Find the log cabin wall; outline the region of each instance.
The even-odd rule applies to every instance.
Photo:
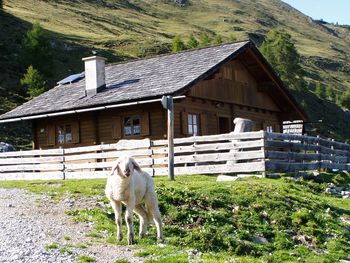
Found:
[[[235,60],[229,62],[224,65],[214,74],[209,78],[198,83],[192,88],[188,95],[190,97],[186,101],[187,105],[183,105],[183,109],[195,107],[196,112],[205,111],[208,115],[208,119],[212,120],[216,119],[217,126],[215,128],[214,122],[210,122],[208,129],[210,134],[220,133],[220,124],[219,117],[226,116],[230,118],[230,130],[233,130],[232,122],[234,118],[238,117],[251,119],[254,123],[253,130],[265,130],[269,127],[274,131],[280,132],[282,120],[280,118],[281,111],[269,94],[261,88],[259,83],[239,60]],[[196,103],[196,101],[201,101],[201,103]],[[175,134],[179,134],[178,130]]]
[[[40,149],[47,149],[61,147],[66,148],[99,144],[104,143],[115,143],[121,139],[141,139],[145,138],[158,139],[163,139],[166,135],[166,113],[159,102],[152,104],[147,104],[123,108],[118,108],[101,111],[89,112],[82,114],[71,115],[34,120],[34,125],[33,148]],[[125,136],[123,130],[123,120],[129,116],[139,116],[141,129],[140,134],[136,135]],[[72,139],[69,143],[58,143],[58,127],[68,125],[71,127]]]

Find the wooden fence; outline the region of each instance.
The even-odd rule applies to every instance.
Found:
[[[179,138],[174,140],[174,154],[175,174],[207,174],[230,173],[272,172],[329,169],[350,170],[350,145],[320,138],[296,135],[289,135],[260,131],[246,133],[232,134],[234,133],[216,135]],[[127,154],[135,158],[143,169],[154,176],[167,175],[167,140],[122,140],[115,144],[105,144],[93,146],[64,149],[38,150],[0,153],[0,180],[29,180],[40,179],[44,180],[61,179],[96,178],[105,178],[109,173],[115,159],[122,155]]]

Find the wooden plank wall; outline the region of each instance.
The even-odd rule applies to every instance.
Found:
[[[121,139],[128,138],[132,139],[132,137],[127,137],[123,136],[122,125],[120,125],[120,137],[116,138],[113,138],[112,133],[113,126],[116,116],[122,122],[124,116],[148,114],[148,126],[149,134],[136,136],[138,140],[143,138],[158,139],[166,138],[166,117],[165,112],[162,108],[160,103],[156,104],[149,104],[138,107],[118,108],[102,111],[67,116],[55,117],[48,119],[40,119],[35,122],[34,136],[35,140],[35,147],[38,149],[50,149],[59,147],[68,148],[94,145],[103,143],[106,144],[115,143]],[[48,138],[49,126],[53,126],[53,130],[60,123],[69,123],[72,122],[78,122],[79,126],[79,143],[63,145],[48,143]]]

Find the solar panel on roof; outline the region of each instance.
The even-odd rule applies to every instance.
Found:
[[[74,82],[81,79],[85,77],[85,72],[81,72],[83,73],[74,74],[67,77],[58,82],[57,83],[57,84],[62,85],[63,85]]]

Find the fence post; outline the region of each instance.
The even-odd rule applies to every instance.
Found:
[[[62,180],[65,180],[66,178],[65,174],[66,170],[65,165],[65,152],[64,148],[60,147],[60,148],[62,151],[62,176],[63,176]]]
[[[350,171],[350,149],[348,146],[347,155],[347,163],[346,161],[347,165],[347,171]],[[347,143],[346,141],[345,143]],[[350,147],[350,144],[349,145]]]
[[[332,139],[332,142],[331,149],[334,150],[334,141],[336,140]],[[333,164],[334,162],[331,160],[330,159],[330,163]],[[334,154],[330,155],[333,157],[334,157]],[[337,161],[334,163],[338,163]],[[330,166],[333,167],[333,165]],[[333,169],[332,167],[331,171]]]
[[[266,154],[265,149],[267,136],[265,135],[268,134],[264,131],[262,131],[262,135],[263,135],[262,137],[263,141],[263,145],[261,149],[263,153],[264,170],[262,173],[262,176],[265,177],[266,177]]]
[[[318,157],[318,171],[321,171],[322,167],[322,157],[319,151],[317,149],[316,154],[318,154],[317,159]],[[320,137],[321,136],[317,135],[317,141],[316,146],[317,146],[321,145],[319,143]]]

